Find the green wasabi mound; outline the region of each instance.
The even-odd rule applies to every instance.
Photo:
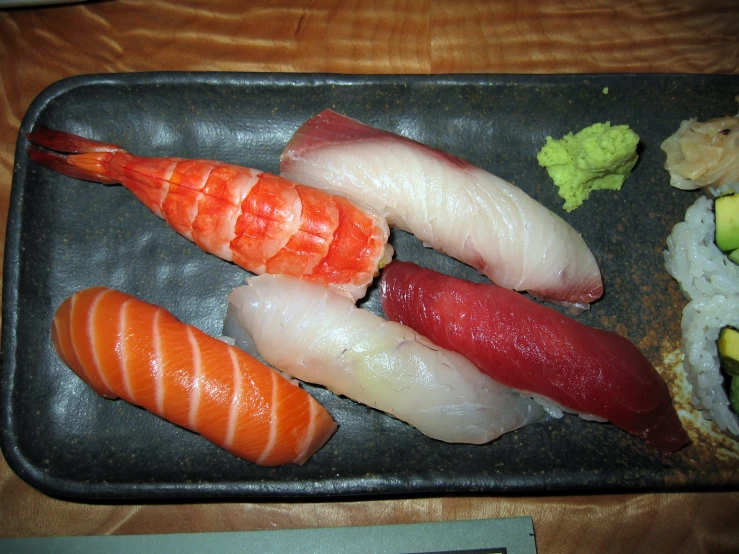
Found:
[[[546,143],[537,155],[538,163],[545,168],[559,190],[559,196],[565,200],[564,209],[569,212],[579,207],[589,196],[591,191],[603,189],[620,190],[623,183],[630,174],[638,159],[636,148],[640,137],[626,125],[612,126],[607,122],[592,125],[575,134],[569,133],[560,140],[555,140],[547,135]]]

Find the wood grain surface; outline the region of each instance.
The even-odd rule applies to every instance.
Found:
[[[739,74],[739,4],[734,0],[696,1],[523,1],[421,0],[341,1],[337,0],[273,1],[157,1],[113,0],[44,8],[0,10],[0,75],[4,93],[0,101],[0,226],[3,244],[18,127],[29,104],[45,87],[62,78],[89,73],[149,71],[231,71],[371,73],[605,73],[634,72]],[[540,497],[451,497],[328,502],[219,503],[136,505],[95,505],[51,499],[19,480],[2,460],[0,464],[0,537],[221,531],[396,523],[532,515],[540,553],[739,552],[739,492],[701,492]]]

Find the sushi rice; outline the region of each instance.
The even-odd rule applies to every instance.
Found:
[[[715,217],[713,211],[713,200],[702,196],[686,211],[685,221],[675,225],[667,241],[665,260],[667,270],[680,284],[682,290],[689,301],[683,312],[681,327],[683,341],[684,367],[692,388],[692,404],[702,412],[705,418],[714,421],[721,430],[735,437],[739,437],[739,417],[731,409],[721,373],[717,342],[721,329],[727,326],[739,327],[739,265],[734,264],[715,244]]]

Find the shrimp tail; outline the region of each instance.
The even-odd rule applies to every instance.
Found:
[[[70,177],[107,184],[113,184],[119,182],[109,176],[108,162],[117,153],[126,151],[119,146],[89,139],[68,133],[57,131],[42,127],[28,134],[27,138],[30,143],[28,150],[29,157],[32,161]]]

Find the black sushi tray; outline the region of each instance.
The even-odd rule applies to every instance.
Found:
[[[7,462],[23,479],[52,496],[91,501],[126,501],[196,499],[305,499],[454,494],[513,494],[594,493],[638,490],[737,489],[737,444],[721,439],[692,420],[679,373],[680,317],[685,300],[663,265],[664,240],[698,194],[671,188],[659,144],[689,117],[707,119],[737,113],[738,76],[658,75],[509,75],[369,76],[290,74],[147,73],[80,76],[55,83],[32,102],[18,136],[5,251],[0,389],[1,446]],[[127,403],[100,398],[59,361],[50,338],[50,324],[57,306],[76,290],[97,285],[114,287],[159,305],[213,336],[221,334],[228,293],[249,275],[242,269],[206,253],[167,227],[124,188],[71,180],[28,161],[26,133],[41,125],[117,144],[140,155],[210,158],[277,173],[280,151],[303,121],[326,107],[457,155],[514,183],[567,221],[583,235],[601,267],[606,293],[579,321],[622,334],[638,345],[664,376],[693,439],[691,446],[666,457],[611,424],[585,421],[571,414],[529,426],[482,446],[443,443],[426,437],[406,424],[319,387],[304,385],[335,417],[340,429],[304,466],[262,467],[235,457],[194,434]],[[568,213],[536,155],[548,135],[557,138],[599,121],[628,125],[640,135],[639,162],[621,191],[597,191],[581,208]],[[392,232],[397,257],[472,280],[484,280],[470,268],[429,249],[403,231]],[[377,290],[373,287],[361,306],[381,314]]]

